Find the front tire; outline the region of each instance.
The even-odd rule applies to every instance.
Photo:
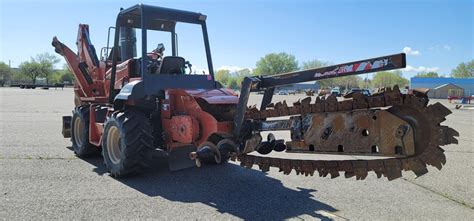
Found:
[[[77,156],[81,157],[85,157],[93,155],[99,153],[99,148],[93,145],[89,141],[89,106],[79,106],[74,109],[71,124],[71,136],[72,146],[74,151]]]
[[[114,112],[105,124],[102,142],[102,153],[106,167],[113,177],[122,177],[141,172],[148,167],[152,156],[153,144],[152,127],[150,121],[143,112],[136,110],[130,109],[123,112]]]

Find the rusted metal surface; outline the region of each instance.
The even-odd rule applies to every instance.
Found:
[[[293,147],[287,151],[305,152],[309,153],[326,152],[351,153],[361,153],[375,155],[391,156],[411,155],[415,154],[413,131],[409,123],[384,110],[360,110],[351,112],[336,112],[309,114],[304,117],[300,126],[292,127],[292,135],[301,128],[304,134],[302,137],[303,142],[294,139],[288,143]]]
[[[446,162],[444,151],[440,146],[457,143],[458,132],[451,128],[441,125],[447,115],[451,114],[450,110],[438,103],[429,106],[427,97],[421,94],[402,95],[397,87],[388,89],[384,88],[372,96],[364,96],[359,93],[353,94],[351,102],[334,100],[335,97],[317,98],[313,104],[306,99],[289,106],[284,102],[268,105],[267,109],[260,111],[254,107],[250,107],[246,114],[246,119],[255,120],[281,116],[293,116],[292,120],[300,117],[303,129],[305,124],[311,125],[300,138],[292,136],[292,141],[287,143],[287,148],[291,151],[299,148],[307,151],[311,149],[338,153],[341,142],[344,150],[350,153],[367,152],[372,152],[372,144],[377,143],[379,154],[384,155],[397,156],[389,159],[361,160],[318,160],[286,159],[260,156],[243,154],[232,157],[241,161],[241,165],[251,169],[253,165],[258,165],[262,171],[268,171],[270,167],[276,167],[285,174],[289,174],[294,170],[296,174],[313,175],[316,170],[319,175],[324,177],[329,175],[333,178],[338,177],[342,171],[346,178],[354,177],[358,180],[364,179],[371,170],[379,177],[384,176],[391,180],[401,177],[403,171],[411,171],[420,176],[428,172],[427,164],[440,169]],[[353,137],[364,128],[369,129],[367,138]],[[254,138],[251,142],[255,147],[258,139]],[[349,109],[350,102],[353,106]]]

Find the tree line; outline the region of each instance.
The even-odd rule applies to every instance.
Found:
[[[235,89],[240,88],[241,81],[247,76],[274,75],[300,70],[322,67],[332,65],[332,63],[315,59],[310,61],[305,61],[300,64],[293,55],[282,52],[280,53],[271,53],[266,55],[256,62],[256,69],[244,69],[236,71],[232,71],[223,69],[217,71],[216,76],[216,80],[222,83],[224,86]],[[55,70],[54,67],[60,60],[54,55],[47,53],[43,53],[31,58],[29,61],[22,62],[17,70],[12,70],[5,62],[0,62],[0,83],[2,87],[7,81],[11,84],[20,83],[30,83],[35,84],[38,78],[45,78],[47,84],[70,82],[74,82],[74,76],[65,64],[61,70]],[[409,80],[403,77],[401,70],[395,71],[387,71],[377,72],[372,79],[365,78],[355,75],[329,79],[319,80],[318,82],[322,88],[339,86],[343,89],[349,89],[355,87],[365,88],[369,87],[373,88],[391,86],[396,84],[402,87],[408,85]],[[474,60],[461,63],[451,71],[451,76],[457,78],[470,78],[474,77]],[[435,72],[420,72],[414,77],[443,77]]]
[[[64,83],[67,82],[72,83],[74,80],[74,75],[65,64],[63,68],[58,70],[54,69],[55,65],[60,62],[60,59],[54,55],[47,53],[37,54],[35,57],[31,57],[29,61],[22,62],[17,69],[13,69],[3,62],[0,62],[0,83],[2,86],[6,83],[15,84],[36,84],[39,78],[43,78],[46,80],[46,84]]]

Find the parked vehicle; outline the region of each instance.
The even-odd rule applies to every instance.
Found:
[[[341,96],[340,88],[339,87],[335,87],[331,89],[331,94],[333,94],[337,96]]]

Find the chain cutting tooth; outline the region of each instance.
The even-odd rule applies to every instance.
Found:
[[[380,95],[375,95],[368,97],[368,103],[370,108],[379,107],[384,107],[385,105],[385,100],[383,95],[382,94]]]
[[[305,115],[309,113],[311,113],[311,97],[308,97],[304,98],[301,102],[301,115]]]
[[[452,113],[448,108],[441,104],[442,103],[437,102],[437,103],[427,106],[426,111],[431,117],[432,115],[431,120],[436,124],[438,124],[444,121],[445,121],[446,118],[444,118]]]
[[[454,144],[458,144],[458,140],[454,137],[459,137],[459,132],[447,126],[440,126],[439,131],[440,129],[441,136],[441,140],[439,140],[439,144],[442,145]]]
[[[385,170],[383,160],[369,160],[371,161],[367,161],[367,167],[369,171],[374,171],[376,174],[378,178],[380,178],[382,174],[383,174]]]
[[[348,100],[339,101],[338,104],[338,111],[349,111],[353,109],[353,101],[352,99],[348,99]]]
[[[270,169],[270,159],[266,158],[263,158],[262,160],[260,169],[264,172],[268,172]]]
[[[401,171],[402,167],[401,166],[401,162],[397,159],[388,159],[384,161],[384,165],[385,169],[384,174],[387,178],[389,181],[393,180],[402,176]]]
[[[251,169],[254,163],[254,156],[248,155],[247,155],[245,159],[245,163],[244,166],[249,169]]]
[[[353,104],[353,109],[367,109],[369,106],[367,100],[366,100],[367,98],[359,92],[356,92],[352,94]]]
[[[352,162],[355,175],[357,180],[362,180],[366,178],[368,174],[367,166],[367,162],[365,161],[357,160]]]
[[[302,162],[302,166],[305,173],[305,177],[306,176],[310,175],[313,176],[315,168],[314,170],[313,165],[311,161],[306,160]]]
[[[325,111],[328,112],[333,112],[337,111],[337,106],[338,104],[336,95],[332,94],[333,95],[328,96],[325,101]]]
[[[394,89],[388,88],[387,88],[383,95],[384,95],[385,103],[386,106],[390,106],[397,105],[402,103],[402,97],[400,93],[399,89],[397,85],[396,85],[392,88]]]
[[[324,163],[325,167],[328,171],[331,176],[331,179],[335,178],[339,176],[339,172],[338,163],[334,161],[327,161]]]
[[[300,109],[300,104],[301,104],[299,100],[295,102],[292,104],[294,105],[288,108],[289,110],[289,115],[299,115],[300,113],[301,107]]]
[[[317,113],[324,112],[324,102],[320,97],[316,97],[316,99],[315,103],[311,105],[311,112],[313,113]]]
[[[286,100],[283,100],[280,105],[275,108],[278,109],[280,116],[285,116],[289,115],[289,111],[288,106],[286,102]]]
[[[285,159],[281,159],[280,162],[280,169],[285,175],[289,175],[290,174],[292,169],[291,160]]]

